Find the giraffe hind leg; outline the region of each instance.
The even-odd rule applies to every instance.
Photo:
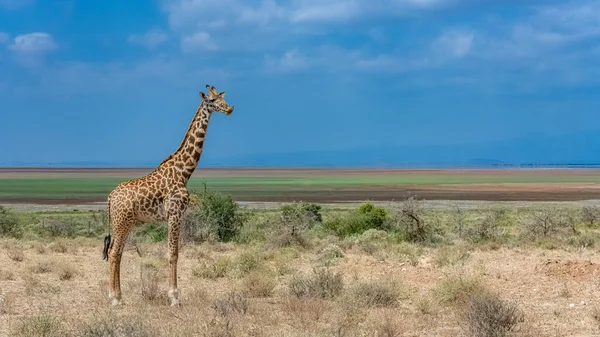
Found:
[[[109,298],[113,306],[122,304],[121,290],[120,285],[120,278],[121,260],[126,240],[130,230],[133,225],[133,221],[123,221],[115,224],[112,243],[109,247],[108,254],[108,258],[110,267],[109,294]]]

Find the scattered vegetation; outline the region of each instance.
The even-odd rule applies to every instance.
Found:
[[[290,279],[289,289],[294,296],[299,297],[310,297],[324,299],[331,299],[337,297],[341,292],[344,285],[341,273],[335,273],[327,268],[315,268],[310,275],[296,275]]]
[[[468,336],[481,336],[500,337],[507,336],[516,331],[520,323],[524,322],[524,314],[515,304],[504,301],[496,294],[488,293],[470,297],[464,310],[464,328]]]

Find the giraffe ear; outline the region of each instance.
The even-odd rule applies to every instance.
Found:
[[[223,97],[225,96],[226,92],[223,92],[219,93],[220,96]]]
[[[205,99],[207,98],[204,92],[199,92],[199,94],[203,100],[207,100]]]

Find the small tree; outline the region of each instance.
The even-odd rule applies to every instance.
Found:
[[[588,223],[591,228],[593,226],[595,221],[597,221],[600,217],[600,209],[596,206],[583,206],[581,214],[581,218],[584,223]]]
[[[22,236],[22,229],[19,224],[17,217],[2,206],[0,206],[0,236],[6,236],[18,238]]]
[[[182,238],[188,241],[197,242],[208,240],[228,241],[232,239],[242,222],[242,218],[239,205],[233,200],[231,196],[205,188],[203,192],[198,193],[196,192],[192,193],[192,201],[183,219]]]
[[[427,223],[423,217],[423,207],[421,202],[417,200],[414,196],[409,196],[402,204],[397,214],[397,222],[399,226],[404,232],[407,240],[412,241],[417,241],[421,242],[426,240],[432,233],[432,227]]]
[[[287,229],[292,237],[298,236],[301,233],[311,228],[315,223],[323,221],[320,212],[321,206],[314,204],[302,202],[296,203],[285,205],[281,208],[281,216],[280,218],[282,226]]]
[[[562,229],[568,228],[575,231],[573,218],[572,220],[567,214],[556,209],[552,209],[548,208],[534,213],[526,224],[526,228],[528,229],[529,233],[535,236],[541,236],[546,237],[552,235]]]
[[[460,239],[463,237],[464,230],[466,223],[466,215],[464,211],[462,210],[458,204],[456,204],[456,210],[453,214],[452,221],[453,219],[454,225]]]

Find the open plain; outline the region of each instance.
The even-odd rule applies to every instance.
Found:
[[[131,233],[122,264],[123,307],[110,307],[107,295],[108,265],[102,258],[102,239],[109,225],[103,215],[106,194],[119,182],[146,174],[150,169],[1,168],[0,173],[0,281],[0,336],[600,336],[600,170],[584,169],[471,170],[405,169],[198,169],[189,185],[199,196],[185,225],[179,262],[180,307],[169,307],[167,297],[166,224],[140,225]],[[228,236],[220,236],[216,228],[230,231]],[[218,197],[202,198],[213,191]]]

